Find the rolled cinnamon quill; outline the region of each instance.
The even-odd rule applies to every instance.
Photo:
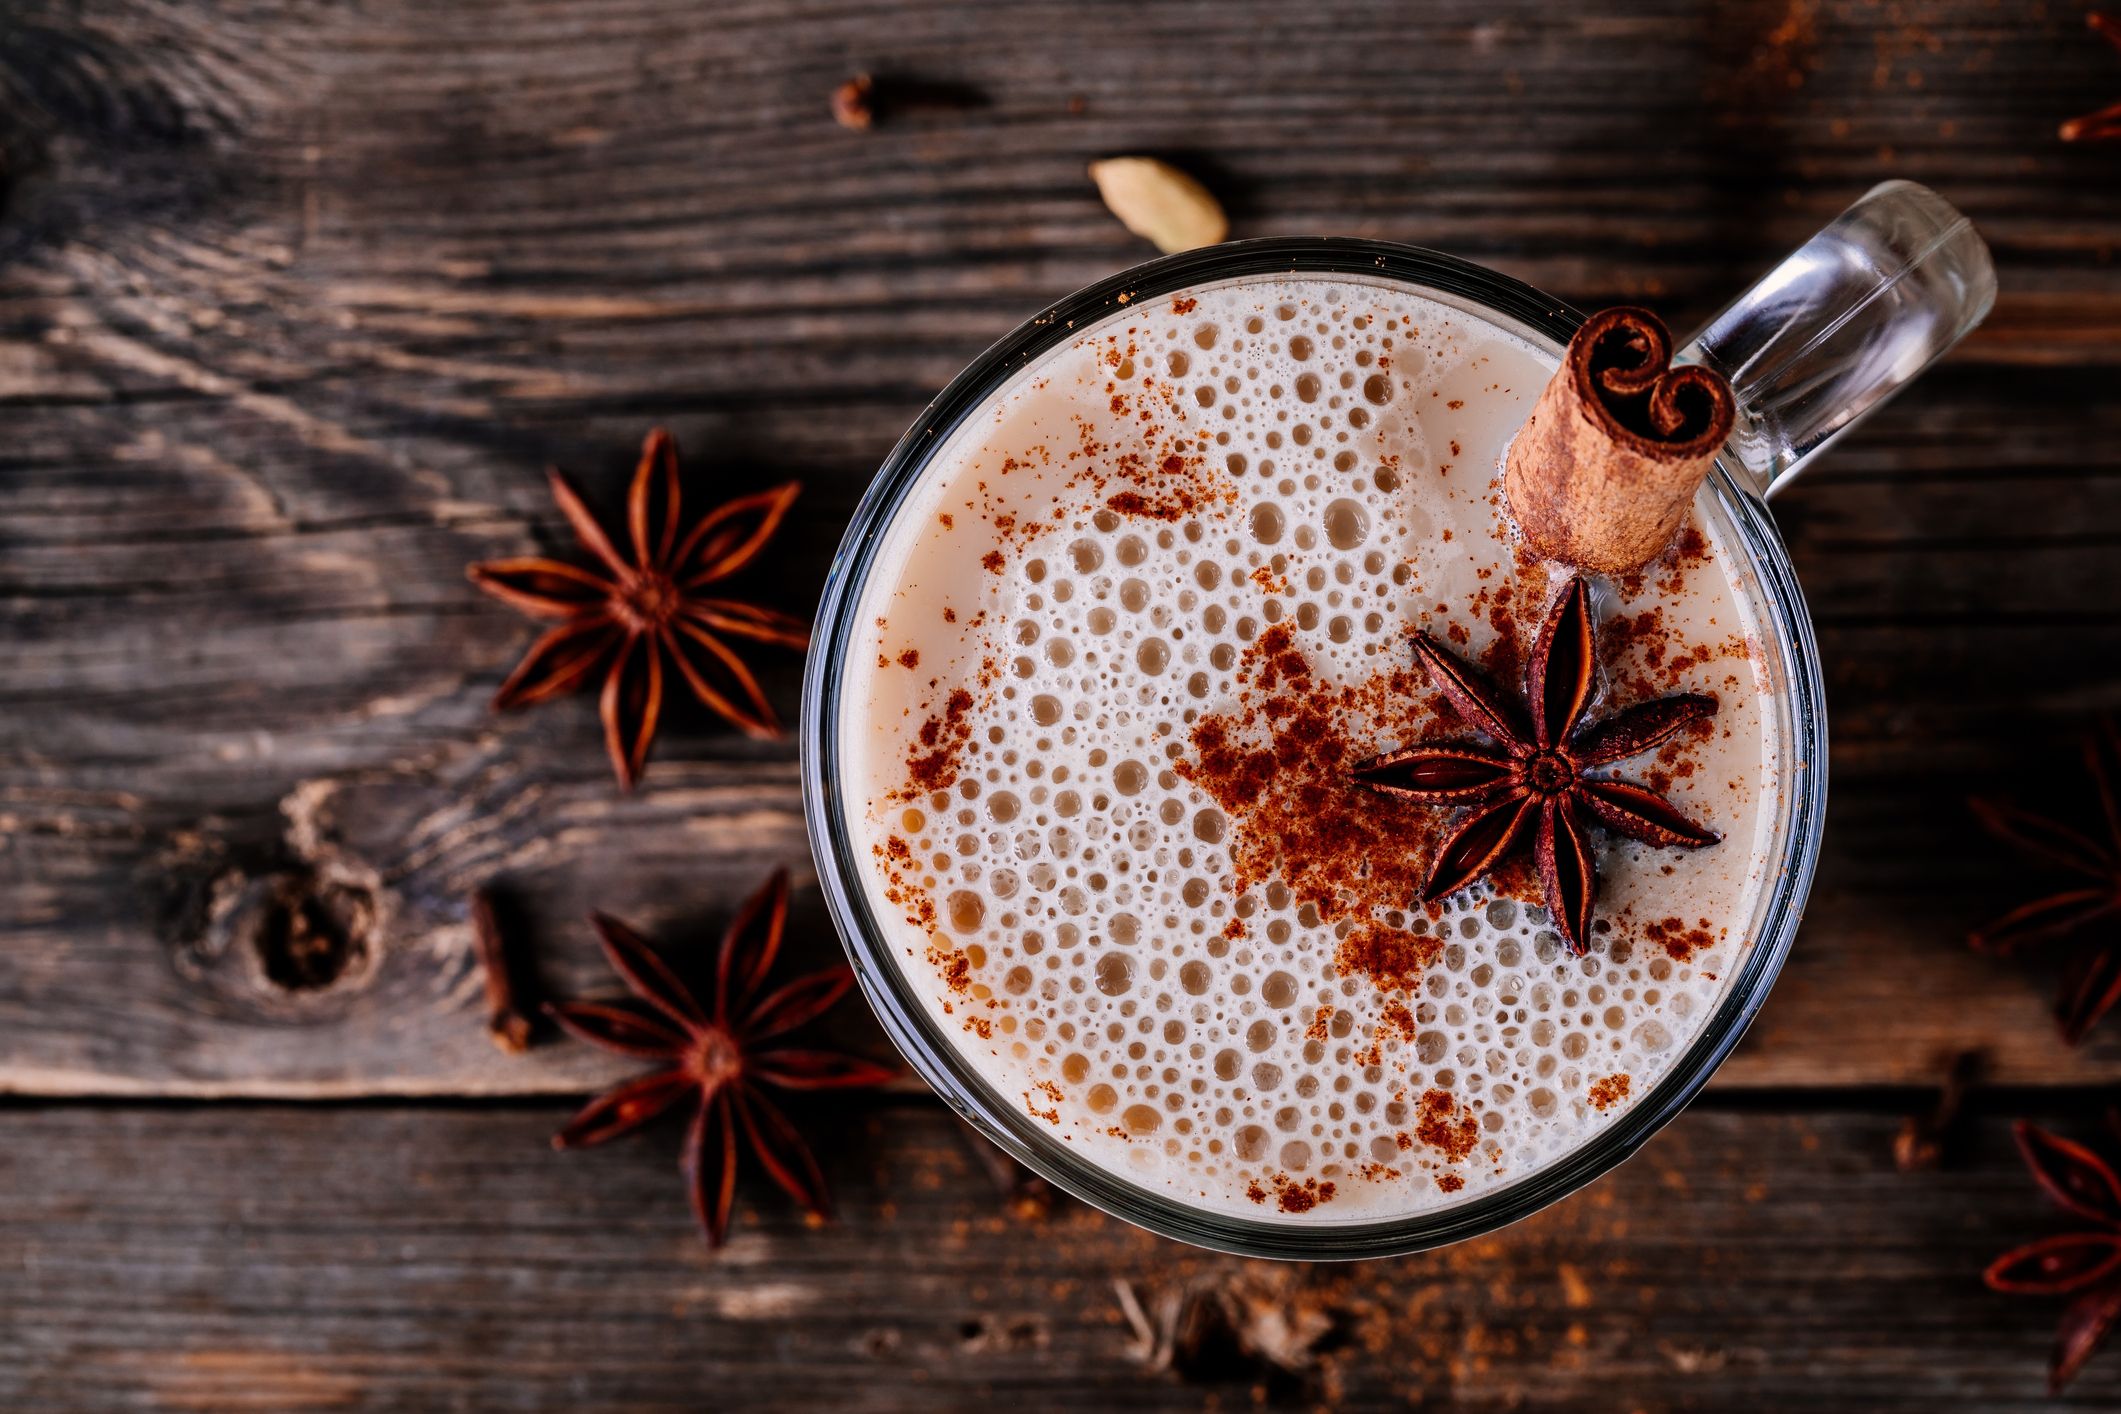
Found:
[[[1658,317],[1645,309],[1618,306],[1596,314],[1580,328],[1507,455],[1504,485],[1509,508],[1530,547],[1541,556],[1609,575],[1632,571],[1654,559],[1672,541],[1733,422],[1736,402],[1724,377],[1702,366],[1670,367],[1670,333]]]

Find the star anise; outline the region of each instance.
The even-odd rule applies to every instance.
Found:
[[[1718,842],[1719,836],[1687,819],[1664,797],[1640,785],[1590,773],[1647,751],[1718,709],[1714,699],[1696,694],[1675,695],[1630,707],[1592,726],[1583,723],[1597,677],[1596,644],[1586,581],[1571,579],[1540,631],[1525,679],[1526,710],[1507,700],[1488,679],[1425,632],[1415,636],[1415,655],[1430,680],[1461,718],[1495,742],[1422,743],[1357,766],[1356,777],[1372,786],[1421,801],[1472,806],[1439,846],[1422,898],[1438,900],[1477,881],[1530,839],[1547,909],[1571,949],[1580,956],[1588,946],[1599,879],[1586,827],[1594,823],[1657,847],[1698,848]]]
[[[627,502],[632,558],[620,554],[561,471],[548,470],[552,493],[579,541],[600,564],[588,569],[537,556],[474,564],[467,573],[480,588],[535,618],[557,622],[537,640],[494,697],[496,711],[532,705],[580,688],[602,674],[601,714],[611,761],[622,786],[631,789],[644,765],[660,719],[666,656],[701,703],[753,736],[776,736],[779,724],[756,679],[724,637],[806,648],[807,625],[788,614],[705,593],[749,564],[766,546],[801,488],[794,482],[722,503],[679,538],[680,491],[676,442],[666,430],[656,427],[646,438]]]
[[[2018,1247],[1997,1258],[1984,1272],[1985,1283],[1997,1292],[2040,1295],[2082,1293],[2064,1312],[2049,1369],[2049,1391],[2059,1393],[2099,1348],[2121,1317],[2121,1182],[2112,1168],[2089,1149],[2021,1121],[2013,1127],[2018,1146],[2034,1179],[2063,1209],[2090,1226]]]
[[[1974,798],[1969,805],[1988,832],[2048,865],[2088,880],[2026,903],[1970,933],[1968,942],[1978,950],[2007,955],[2034,943],[2071,934],[2091,924],[2121,914],[2121,744],[2121,732],[2110,718],[2087,735],[2082,751],[2102,809],[2105,840],[2097,840],[2068,825],[1994,798]],[[2065,1042],[2075,1046],[2121,999],[2121,928],[2111,928],[2079,949],[2066,970],[2055,1016]]]
[[[2107,141],[2121,139],[2121,102],[2116,102],[2094,112],[2067,121],[2060,126],[2058,134],[2063,141]],[[2091,12],[2086,15],[2087,26],[2121,52],[2121,24],[2112,17],[2098,12]]]
[[[556,1149],[591,1147],[632,1131],[682,1103],[692,1110],[681,1162],[695,1215],[711,1245],[724,1240],[735,1191],[740,1138],[770,1175],[796,1202],[821,1219],[830,1215],[829,1198],[821,1172],[798,1132],[760,1087],[802,1091],[876,1086],[897,1075],[892,1067],[836,1051],[791,1045],[780,1037],[831,1009],[853,985],[851,969],[842,962],[760,995],[785,933],[789,884],[781,870],[747,901],[720,941],[711,993],[704,1002],[630,926],[599,913],[591,921],[609,962],[639,1002],[618,1004],[576,1003],[548,1005],[546,1012],[569,1034],[611,1051],[660,1063],[659,1067],[594,1099],[552,1140]]]

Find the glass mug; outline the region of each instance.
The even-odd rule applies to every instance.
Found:
[[[941,1032],[889,951],[887,932],[875,915],[846,819],[867,802],[840,800],[843,715],[866,710],[840,691],[857,609],[880,546],[939,449],[1041,357],[1156,297],[1236,279],[1294,272],[1398,283],[1501,328],[1556,358],[1584,316],[1523,283],[1439,252],[1358,239],[1266,239],[1232,243],[1149,262],[1068,297],[1008,334],[953,381],[891,452],[853,516],[827,579],[805,677],[799,736],[805,815],[823,894],[865,995],[902,1054],[959,1115],[1025,1166],[1105,1212],[1187,1243],[1257,1257],[1310,1260],[1372,1258],[1434,1247],[1493,1231],[1575,1191],[1623,1161],[1686,1105],[1734,1047],[1763,1002],[1790,949],[1818,860],[1825,797],[1826,725],[1818,655],[1802,595],[1766,504],[1831,442],[1943,354],[1986,315],[1994,299],[1994,271],[1985,245],[1963,216],[1923,186],[1894,181],[1875,188],[1714,318],[1673,360],[1706,364],[1729,377],[1739,408],[1733,432],[1695,506],[1743,561],[1733,567],[1759,627],[1788,767],[1771,849],[1776,879],[1747,926],[1752,945],[1707,1023],[1644,1098],[1571,1152],[1456,1205],[1380,1220],[1277,1222],[1190,1206],[1088,1161],[991,1087]]]

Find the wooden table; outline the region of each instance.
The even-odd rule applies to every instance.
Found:
[[[2060,1301],[1992,1296],[1977,1274],[2001,1248],[2063,1227],[2012,1155],[2007,1122],[2028,1115],[2089,1139],[2121,1068],[2121,1024],[2072,1052],[2048,1018],[2054,968],[1972,955],[1964,931],[2036,886],[1963,809],[1970,789],[2087,808],[2070,734],[2121,699],[2121,148],[2058,143],[2057,122],[2121,95],[2121,60],[2085,32],[2078,0],[1692,0],[942,4],[875,0],[11,1],[0,19],[0,1402],[14,1408],[1108,1407],[1253,1400],[1602,1409],[2045,1407],[2041,1373]],[[1360,1268],[1264,1268],[1181,1249],[1066,1201],[1029,1216],[1007,1201],[952,1118],[919,1088],[808,1109],[843,1218],[815,1231],[754,1176],[726,1251],[709,1256],[684,1210],[671,1131],[579,1156],[545,1147],[578,1095],[624,1071],[576,1044],[506,1056],[489,1043],[465,910],[472,889],[492,885],[553,996],[608,991],[582,915],[600,906],[668,937],[707,932],[774,863],[798,868],[796,951],[815,962],[837,951],[810,880],[790,743],[754,744],[680,713],[637,795],[613,789],[587,698],[501,720],[485,704],[530,630],[465,583],[466,562],[567,542],[538,472],[563,463],[609,508],[648,425],[674,427],[700,476],[740,489],[795,475],[808,486],[771,579],[782,607],[805,612],[870,471],[928,397],[983,346],[1052,298],[1149,255],[1097,203],[1084,161],[1139,150],[1177,157],[1226,198],[1237,234],[1352,233],[1446,248],[1588,306],[1645,299],[1686,329],[1879,178],[1924,180],[1975,217],[1996,251],[2003,291],[1988,325],[1775,507],[1814,607],[1834,712],[1827,856],[1795,954],[1761,1021],[1703,1099],[1635,1161],[1569,1202],[1483,1242]],[[1211,1360],[1179,1372],[1138,1362],[1116,1283],[1148,1305],[1202,1285],[1331,1323],[1315,1366],[1294,1376]],[[1891,1140],[1966,1050],[1985,1074],[1945,1166],[1901,1175]],[[836,126],[827,97],[858,69],[889,81],[874,130]],[[2091,1366],[2072,1399],[2121,1406],[2121,1353]],[[837,1019],[854,1045],[885,1044],[858,1004]],[[767,687],[792,712],[799,665],[783,655]]]

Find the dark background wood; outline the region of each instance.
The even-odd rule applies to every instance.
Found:
[[[2060,145],[2055,124],[2121,94],[2121,61],[2086,34],[2077,3],[1747,0],[940,4],[501,0],[465,4],[11,0],[0,28],[0,1096],[0,1405],[200,1408],[617,1405],[1248,1402],[1248,1382],[1194,1388],[1132,1364],[1112,1280],[1153,1292],[1205,1272],[1288,1284],[1344,1330],[1324,1370],[1274,1397],[1501,1407],[2036,1406],[2053,1303],[1991,1297],[1976,1274],[1993,1250],[2055,1223],[2010,1157],[2002,1121],[2029,1112],[2086,1135],[2121,1070],[2121,1036],[2066,1051],[2046,1018],[2052,972],[1972,957],[1962,934],[2029,888],[1962,810],[1975,788],[2083,805],[2069,734],[2121,698],[2120,149]],[[537,471],[562,462],[610,507],[647,425],[672,425],[700,485],[808,484],[769,581],[785,608],[807,610],[867,475],[933,390],[1042,302],[1149,255],[1095,201],[1085,161],[1140,150],[1180,159],[1225,198],[1238,235],[1341,232],[1433,244],[1587,305],[1640,298],[1687,328],[1877,179],[1925,180],[1973,216],[1995,248],[2003,291],[1989,324],[1776,505],[1817,619],[1834,716],[1828,850],[1802,938],[1763,1019],[1702,1101],[1631,1166],[1551,1213],[1483,1242],[1410,1261],[1288,1274],[1205,1258],[1063,1203],[1043,1224],[1010,1218],[941,1109],[914,1090],[810,1114],[845,1202],[842,1226],[811,1233],[751,1184],[731,1248],[711,1261],[688,1232],[667,1135],[580,1157],[542,1148],[572,1096],[615,1073],[575,1046],[505,1058],[485,1040],[464,912],[472,887],[494,885],[556,994],[607,989],[580,916],[601,906],[670,936],[709,928],[774,863],[807,868],[790,745],[746,743],[681,712],[635,797],[613,791],[587,700],[497,721],[484,704],[529,631],[463,582],[467,561],[567,543]],[[1889,1137],[1963,1048],[1987,1067],[1969,1140],[1941,1174],[1895,1175]],[[833,124],[828,94],[857,69],[943,90],[954,102],[892,110],[868,133]],[[276,898],[356,921],[299,988],[271,944]],[[808,956],[837,947],[807,881],[796,904]],[[2120,1359],[2091,1368],[2074,1399],[2121,1404]],[[792,712],[800,665],[767,659],[769,690]],[[856,1044],[883,1042],[854,1006],[838,1022]]]

